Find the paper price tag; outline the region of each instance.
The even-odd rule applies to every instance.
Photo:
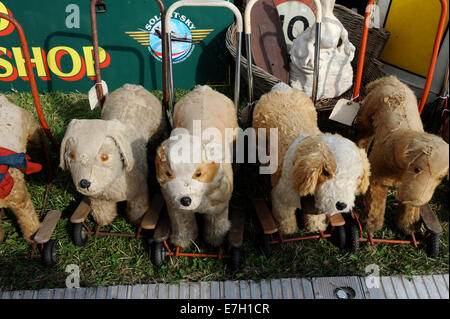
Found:
[[[342,123],[346,125],[351,126],[358,112],[360,107],[359,103],[344,99],[340,99],[336,104],[332,112],[328,118],[337,122]]]
[[[96,87],[95,83],[93,87],[92,86],[88,93],[88,97],[91,110],[94,110],[95,108],[100,106],[100,102],[97,97]],[[108,94],[108,87],[105,81],[102,80],[101,83],[103,90],[103,95],[106,97]]]

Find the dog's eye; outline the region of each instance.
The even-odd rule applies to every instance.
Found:
[[[109,157],[107,154],[102,154],[101,157],[100,156],[102,162],[104,162],[108,161]]]
[[[75,160],[76,157],[74,152],[70,152],[69,155],[72,160]]]
[[[330,173],[325,169],[323,169],[322,172],[324,176],[330,176]]]
[[[420,173],[421,171],[421,169],[419,168],[415,168],[414,171],[416,174]]]
[[[201,172],[197,172],[195,175],[196,177],[200,177],[201,176]]]
[[[166,174],[166,176],[170,178],[171,176],[172,178],[172,175],[170,171],[167,171]]]

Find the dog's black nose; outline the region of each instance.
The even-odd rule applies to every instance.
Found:
[[[347,204],[342,202],[337,202],[336,204],[336,208],[339,210],[344,210],[347,206]]]
[[[186,206],[186,207],[191,205],[191,201],[192,202],[190,197],[184,197],[180,199],[180,203],[184,206]]]
[[[80,182],[80,187],[83,188],[88,188],[91,184],[88,180],[84,179],[83,178]]]

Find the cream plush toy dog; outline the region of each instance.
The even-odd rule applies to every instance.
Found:
[[[393,76],[388,76],[374,81],[366,87],[367,94],[357,117],[358,146],[368,149],[373,139],[374,141],[369,157],[372,169],[371,184],[365,198],[364,210],[361,217],[367,231],[373,232],[381,228],[383,224],[388,187],[393,186],[397,188],[396,198],[402,202],[396,212],[396,226],[407,235],[417,230],[420,219],[420,206],[428,203],[442,178],[448,174],[449,162],[449,145],[440,137],[424,132],[418,109],[417,100],[412,90]]]
[[[271,176],[272,187],[272,212],[281,232],[285,234],[291,234],[297,231],[297,224],[295,216],[296,209],[301,207],[300,197],[312,194],[315,198],[315,207],[319,213],[318,215],[304,214],[306,229],[311,232],[324,231],[328,225],[327,215],[331,216],[337,213],[348,212],[354,205],[355,195],[366,192],[369,182],[369,163],[365,152],[349,140],[340,136],[321,133],[317,125],[317,113],[311,100],[302,92],[283,83],[279,83],[272,88],[271,92],[262,96],[255,107],[253,118],[253,125],[254,129],[265,128],[267,133],[270,128],[278,128],[278,171]]]
[[[127,201],[127,214],[130,222],[138,222],[149,208],[149,204],[147,146],[152,140],[165,138],[166,122],[161,102],[142,86],[126,84],[121,88],[117,89],[108,96],[103,107],[101,120],[72,120],[69,124],[61,145],[60,162],[61,168],[70,170],[76,190],[90,199],[91,213],[95,221],[100,225],[108,225],[117,215],[116,202]]]
[[[35,233],[40,227],[40,223],[26,186],[23,172],[18,168],[9,167],[6,172],[2,172],[3,161],[0,160],[0,208],[10,208],[16,217],[20,226],[24,239],[29,242],[32,242],[32,238]],[[12,103],[4,96],[0,94],[0,147],[7,149],[16,153],[25,153],[27,150],[27,145],[38,150],[41,146],[39,127],[32,114],[20,107]],[[3,238],[3,232],[0,226],[0,243]],[[1,193],[5,193],[6,197],[2,198]],[[4,188],[2,184],[7,184]],[[10,182],[13,181],[13,186]]]
[[[183,97],[176,105],[174,111],[173,124],[174,130],[171,135],[158,149],[155,162],[158,180],[161,186],[162,192],[167,204],[169,216],[171,223],[171,240],[173,244],[182,247],[188,247],[197,236],[197,226],[194,212],[202,213],[205,221],[204,230],[204,239],[213,246],[221,245],[230,226],[228,218],[228,204],[233,188],[233,175],[230,161],[225,161],[223,155],[211,159],[211,147],[216,150],[218,145],[225,155],[225,148],[230,148],[235,138],[234,134],[229,140],[230,144],[227,144],[225,128],[234,129],[238,127],[237,120],[233,103],[229,98],[207,86],[199,86]],[[208,136],[205,130],[213,127],[219,135]],[[197,122],[199,130],[195,130]],[[181,156],[184,151],[187,156]]]

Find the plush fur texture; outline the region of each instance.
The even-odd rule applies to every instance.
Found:
[[[94,220],[100,225],[107,225],[117,216],[116,202],[127,201],[127,214],[130,221],[137,223],[149,208],[147,145],[154,139],[161,140],[166,137],[166,120],[160,101],[141,86],[126,84],[121,88],[117,89],[108,96],[103,107],[101,120],[72,120],[69,124],[61,146],[60,161],[60,167],[70,170],[77,191],[89,198]]]
[[[358,145],[367,150],[373,139],[373,144],[369,158],[372,169],[371,184],[365,199],[365,208],[361,217],[366,229],[372,232],[379,229],[383,226],[387,193],[389,185],[397,188],[397,199],[403,203],[396,213],[396,226],[405,233],[409,234],[415,231],[420,220],[419,207],[428,203],[441,179],[448,173],[449,161],[449,152],[448,145],[440,137],[424,132],[418,109],[417,100],[411,89],[393,76],[377,79],[366,87],[367,95],[357,116],[356,127],[358,135]]]
[[[365,152],[357,147],[353,142],[338,135],[322,134],[317,125],[317,113],[311,100],[302,92],[283,84],[277,84],[270,92],[262,96],[255,108],[253,118],[253,125],[254,129],[263,128],[278,128],[278,171],[271,176],[273,189],[271,194],[272,202],[272,211],[281,232],[285,234],[291,234],[298,230],[295,215],[295,209],[301,208],[300,196],[314,195],[316,208],[320,214],[316,215],[304,215],[306,229],[311,232],[324,231],[328,224],[326,216],[349,211],[354,205],[355,195],[366,192],[368,186],[370,170],[369,165]],[[337,206],[337,202],[346,205],[341,210]]]
[[[36,150],[41,148],[41,143],[38,123],[37,123],[32,114],[20,107],[8,101],[5,96],[0,95],[0,146],[19,153],[27,151],[27,146]],[[26,186],[23,173],[18,169],[10,167],[9,171],[14,181],[14,185],[10,194],[4,199],[0,199],[0,208],[9,208],[17,218],[19,224],[24,238],[27,242],[32,242],[32,238],[35,233],[40,227],[40,223]],[[1,226],[0,228],[0,234],[2,234]]]
[[[158,150],[155,161],[158,180],[161,186],[162,192],[167,204],[171,225],[171,243],[181,247],[188,247],[197,236],[198,231],[194,213],[202,213],[204,220],[204,239],[213,246],[221,245],[230,226],[228,218],[228,203],[232,193],[233,183],[233,177],[231,163],[225,161],[223,157],[213,160],[207,156],[209,146],[218,146],[225,152],[224,148],[231,148],[235,138],[234,134],[229,140],[230,144],[225,144],[226,128],[238,128],[237,119],[233,102],[226,96],[213,90],[207,86],[199,86],[183,97],[175,106],[173,121],[174,130],[170,139],[165,140]],[[201,153],[197,161],[193,158],[196,154],[182,160],[178,156],[180,152],[191,152],[196,146],[200,147]],[[217,128],[222,136],[204,136],[203,131],[209,128]],[[201,131],[196,132],[194,120],[202,121],[200,125]]]

